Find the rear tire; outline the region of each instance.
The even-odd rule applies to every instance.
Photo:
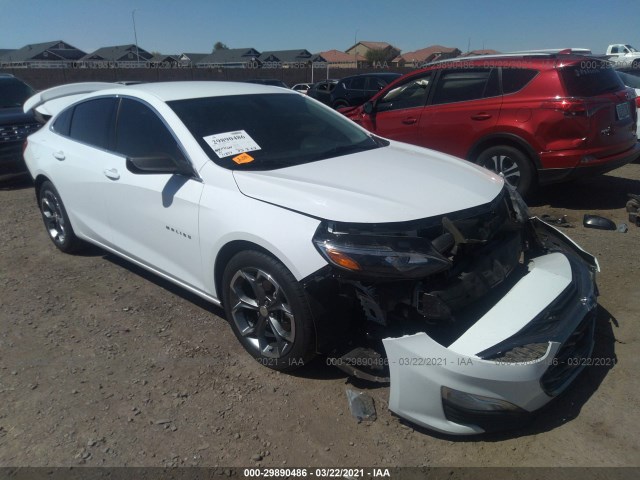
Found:
[[[236,254],[228,263],[223,274],[223,302],[227,318],[236,336],[245,349],[261,364],[275,370],[288,371],[301,367],[315,356],[315,340],[314,327],[309,306],[303,288],[284,265],[270,256],[260,252],[249,250]]]
[[[535,170],[533,165],[529,158],[521,151],[514,147],[503,145],[498,145],[485,150],[477,157],[477,164],[495,172],[501,175],[508,183],[517,188],[518,192],[523,196],[532,192],[535,186]]]
[[[75,234],[63,203],[57,190],[50,181],[45,181],[40,187],[38,196],[40,209],[44,223],[50,238],[56,247],[64,253],[72,253],[77,251],[82,248],[84,244]]]

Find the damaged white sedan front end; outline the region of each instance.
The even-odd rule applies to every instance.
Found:
[[[506,189],[488,205],[423,221],[371,227],[334,225],[315,238],[320,250],[336,268],[340,294],[353,299],[349,340],[332,362],[352,375],[374,381],[390,381],[390,410],[415,424],[445,433],[466,435],[517,427],[531,418],[531,414],[560,394],[576,377],[593,350],[597,290],[594,277],[599,268],[597,260],[556,229],[531,216],[515,191]],[[412,279],[403,278],[380,266],[384,261]],[[362,322],[352,322],[360,306]],[[372,229],[364,237],[358,228]],[[367,274],[367,269],[376,273],[376,280]]]

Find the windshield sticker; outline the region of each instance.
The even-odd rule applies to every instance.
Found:
[[[203,138],[211,147],[216,155],[220,158],[224,158],[232,155],[236,155],[251,151],[259,150],[262,148],[243,130],[235,131],[207,136]]]
[[[236,156],[232,158],[233,161],[238,164],[243,164],[252,162],[254,159],[252,156],[246,153],[242,153],[242,154]]]

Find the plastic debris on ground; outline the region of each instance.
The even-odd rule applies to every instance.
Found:
[[[375,421],[377,418],[373,398],[367,394],[350,389],[346,389],[346,393],[351,413],[358,421]]]

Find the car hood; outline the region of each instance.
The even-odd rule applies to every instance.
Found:
[[[281,169],[266,171],[234,171],[233,175],[241,192],[250,197],[319,218],[343,222],[368,223],[394,222],[411,220],[444,214],[488,203],[498,195],[503,186],[503,179],[494,173],[457,158],[434,151],[391,141],[390,146]]]
[[[18,125],[23,124],[34,123],[35,121],[33,114],[29,113],[24,113],[21,107],[9,107],[7,108],[0,108],[0,125]]]

